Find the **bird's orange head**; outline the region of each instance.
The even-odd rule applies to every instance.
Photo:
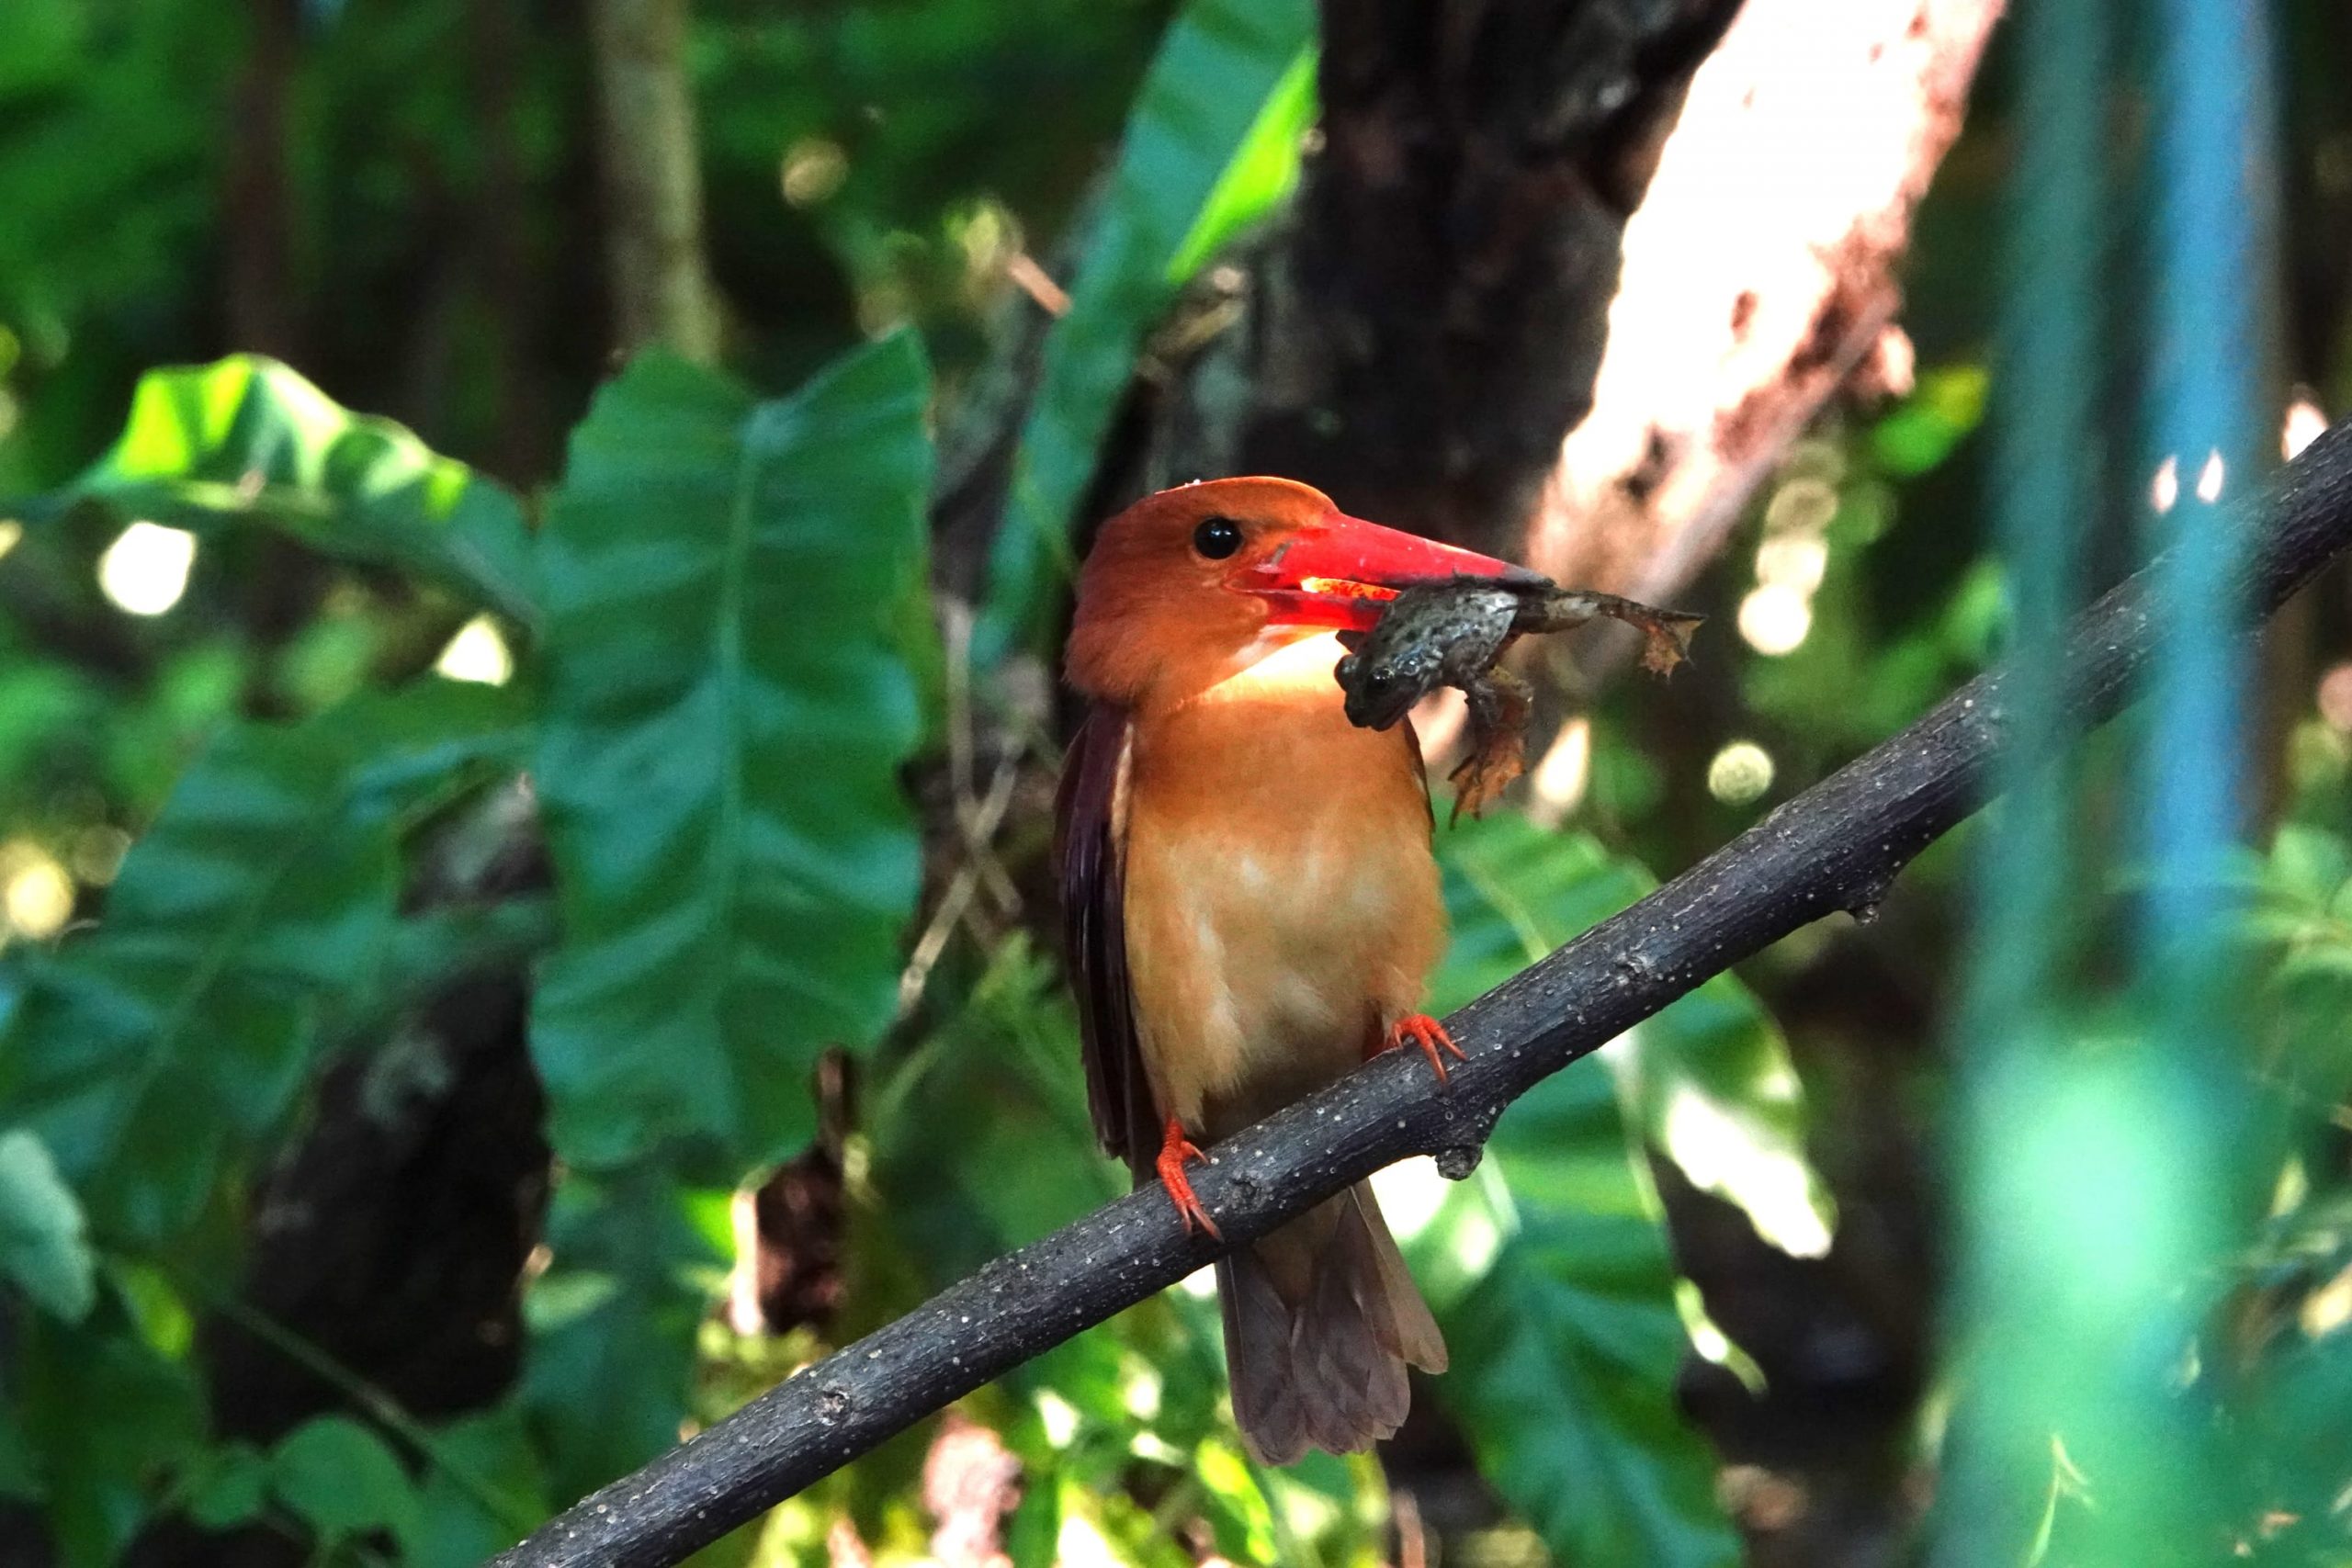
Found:
[[[1135,706],[1182,699],[1219,682],[1285,644],[1334,628],[1370,630],[1384,603],[1407,587],[1462,575],[1535,587],[1547,580],[1509,563],[1347,516],[1318,491],[1284,479],[1252,477],[1199,482],[1150,495],[1103,524],[1081,573],[1066,669],[1072,683],[1089,694]]]

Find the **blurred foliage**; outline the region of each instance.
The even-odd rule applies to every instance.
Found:
[[[1176,21],[1142,87],[1090,233],[1069,305],[1047,336],[1037,389],[1021,438],[1002,525],[993,542],[978,657],[990,663],[1020,641],[1035,641],[1049,589],[1071,576],[1069,531],[1101,443],[1122,400],[1145,335],[1188,277],[1209,257],[1285,197],[1295,180],[1301,140],[1313,119],[1312,13],[1302,0],[1195,0]]]
[[[730,209],[727,167],[767,161],[769,217],[813,216],[851,287],[856,328],[922,321],[944,375],[906,331],[838,355],[778,401],[659,355],[631,365],[594,397],[553,490],[527,498],[259,356],[150,373],[121,397],[123,430],[98,461],[13,505],[8,724],[7,1032],[0,1045],[0,1267],[20,1287],[0,1483],[35,1503],[73,1568],[112,1561],[158,1521],[299,1539],[329,1560],[467,1562],[828,1348],[1124,1186],[1092,1145],[1057,969],[1023,933],[951,942],[910,1005],[899,976],[920,889],[918,817],[899,781],[958,724],[922,591],[933,412],[969,359],[927,277],[925,221],[1001,270],[1024,177],[1071,196],[1083,170],[990,165],[1000,191],[957,192],[925,162],[982,112],[921,100],[922,77],[964,50],[1028,51],[1033,19],[862,12],[783,21],[712,7],[696,35],[718,209]],[[1398,1172],[1391,1202],[1463,1360],[1436,1388],[1502,1495],[1561,1555],[1719,1563],[1736,1550],[1673,1387],[1691,1320],[1641,1151],[1645,1136],[1784,1242],[1817,1249],[1826,1239],[1785,1052],[1756,1000],[1725,978],[1529,1104],[1469,1186]],[[560,1175],[526,1297],[521,1377],[495,1407],[427,1423],[234,1296],[256,1196],[314,1114],[323,1070],[398,1049],[401,1019],[489,953],[537,955],[531,1039]],[[1199,0],[1170,26],[1098,197],[1016,465],[1016,526],[991,578],[1008,636],[1056,589],[1063,529],[1147,333],[1179,286],[1283,199],[1313,109],[1310,13]],[[1213,1303],[1189,1290],[1144,1305],[963,1404],[1019,1464],[1021,1502],[1002,1527],[1023,1559],[1372,1562],[1388,1551],[1383,1480],[1368,1460],[1258,1471],[1231,1431]],[[846,1211],[839,1321],[769,1335],[718,1310],[738,1247],[736,1185],[807,1149],[821,1121],[812,1089],[826,1046],[868,1058],[841,1158]],[[1451,1007],[1645,889],[1648,874],[1593,840],[1498,818],[1445,838],[1459,941],[1438,989]],[[357,6],[303,24],[296,91],[321,156],[396,56],[420,71],[389,128],[438,160],[453,14]],[[845,1526],[886,1557],[922,1550],[922,1436],[866,1459],[775,1514],[732,1550],[778,1561],[826,1557]],[[212,1433],[206,1320],[223,1312],[349,1399],[266,1442]],[[418,899],[455,885],[526,763],[555,891]],[[11,274],[15,342],[120,297],[51,288],[30,260]],[[509,129],[533,168],[561,153],[540,116],[577,62],[528,57],[534,85]],[[42,481],[71,441],[26,426],[1,472]],[[70,332],[22,383],[43,408],[87,350]],[[763,118],[741,100],[824,68],[831,94]],[[80,81],[97,23],[59,6],[61,80]],[[808,359],[739,320],[737,358],[772,370]],[[327,204],[401,202],[361,167]],[[321,231],[321,284],[363,289]],[[483,427],[452,406],[433,419],[479,451]],[[858,73],[896,107],[859,125]],[[722,285],[742,232],[714,242]]]
[[[1068,540],[1140,355],[1178,291],[1280,217],[1315,113],[1313,7],[1224,0],[700,4],[689,42],[730,369],[605,361],[587,47],[569,13],[516,0],[321,0],[223,10],[187,0],[17,0],[0,10],[0,1532],[43,1530],[68,1568],[193,1532],[319,1563],[463,1565],[969,1269],[1125,1190],[1089,1130],[1070,1012],[1032,886],[1049,741],[1015,692],[1070,566]],[[1820,1258],[1838,1219],[1821,1170],[1876,1131],[1807,1114],[1827,1026],[1796,999],[1832,938],[1816,929],[1699,991],[1515,1106],[1466,1181],[1418,1162],[1380,1178],[1385,1205],[1454,1349],[1397,1452],[1265,1472],[1238,1444],[1204,1280],[1135,1307],[811,1489],[704,1557],[711,1564],[921,1561],[952,1512],[925,1477],[951,1449],[1012,1477],[982,1512],[1014,1563],[1363,1563],[1394,1561],[1729,1563],[1743,1549],[1717,1450],[1685,1411],[1694,1364],[1755,1390],[1764,1374],[1702,1299],[1679,1201],[1791,1260]],[[1439,835],[1453,939],[1431,1005],[1458,1006],[1918,715],[2011,637],[2015,589],[1975,524],[1988,380],[1973,218],[1996,178],[1964,142],[1911,289],[1924,367],[1890,407],[1839,411],[1788,453],[1707,592],[1719,601],[1692,670],[1600,696],[1575,817],[1552,829],[1507,810]],[[2277,830],[2242,866],[2249,1159],[2269,1190],[2232,1254],[2177,1288],[2203,1333],[2158,1347],[2219,1465],[2197,1544],[2279,1564],[2352,1562],[2342,1507],[2352,1382],[2352,721],[2319,715],[2303,669],[2279,705]],[[459,985],[527,967],[552,1191],[521,1266],[512,1374],[466,1408],[415,1408],[244,1297],[345,1078],[375,1114],[458,1071],[416,1041]],[[973,408],[1025,263],[1061,282],[971,649],[940,637],[924,589],[935,433]],[[768,1179],[831,1183],[821,1304],[777,1322],[745,1308],[745,1218]],[[1937,996],[1966,953],[1952,933],[1959,855],[1939,849],[1907,877],[1871,950],[1914,991]],[[2040,1506],[2001,1560],[2079,1562],[2111,1463],[2052,1434],[2018,1481]],[[261,1434],[234,1427],[227,1328],[316,1380],[312,1407]],[[953,779],[983,729],[1008,750],[1013,817],[980,847]],[[2086,770],[2094,827],[2120,793],[2112,755]],[[2093,1015],[2080,1032],[2111,1051],[2138,1039],[2130,1018]],[[542,829],[548,864],[505,865],[518,821]],[[1959,1386],[1917,1418],[1917,1451],[1932,1457]],[[2342,129],[2305,139],[2324,187]]]

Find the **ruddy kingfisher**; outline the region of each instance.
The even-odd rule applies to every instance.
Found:
[[[1166,1190],[1187,1226],[1217,1231],[1186,1176],[1203,1144],[1225,1137],[1347,1073],[1377,1051],[1412,1043],[1442,1077],[1453,1041],[1419,1006],[1446,935],[1427,784],[1410,721],[1379,731],[1351,725],[1335,676],[1340,630],[1370,630],[1383,604],[1407,586],[1469,575],[1521,587],[1546,583],[1525,569],[1344,515],[1317,490],[1281,479],[1237,477],[1152,494],[1103,525],[1081,571],[1066,677],[1090,702],[1060,781],[1056,844],[1092,1116],[1104,1147]],[[1261,1461],[1287,1464],[1311,1447],[1349,1453],[1393,1434],[1408,1411],[1408,1365],[1442,1372],[1446,1348],[1365,1183],[1358,1183],[1216,1265],[1235,1416]]]

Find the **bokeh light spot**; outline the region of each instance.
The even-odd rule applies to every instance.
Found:
[[[483,614],[466,623],[451,638],[435,663],[435,671],[447,679],[502,686],[511,678],[513,667],[512,654],[502,633],[489,616]]]
[[[1783,583],[1765,583],[1753,590],[1741,601],[1736,620],[1741,636],[1758,651],[1768,656],[1782,656],[1799,648],[1810,631],[1812,613],[1808,597]]]
[[[71,917],[74,900],[74,882],[64,867],[42,847],[23,839],[0,846],[0,911],[11,933],[36,940],[48,939],[62,930]]]
[[[1775,775],[1775,765],[1770,754],[1760,745],[1742,739],[1725,745],[1711,760],[1705,784],[1711,796],[1726,804],[1740,805],[1755,800],[1770,789]]]
[[[96,571],[101,590],[111,602],[128,613],[146,616],[160,615],[174,607],[184,594],[198,546],[193,534],[140,520],[131,524],[101,556]]]
[[[846,178],[849,164],[844,150],[837,143],[823,138],[802,138],[786,150],[781,167],[780,183],[785,200],[797,209],[823,201],[837,192]]]
[[[2309,395],[2297,397],[2287,411],[2281,432],[2281,456],[2289,461],[2301,455],[2327,427],[2327,418],[2324,412]]]

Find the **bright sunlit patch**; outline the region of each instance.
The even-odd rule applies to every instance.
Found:
[[[1450,1185],[1438,1171],[1432,1159],[1425,1156],[1409,1159],[1375,1173],[1371,1179],[1380,1207],[1394,1235],[1409,1241],[1434,1220],[1445,1203]]]
[[[1746,1125],[1687,1084],[1677,1084],[1670,1093],[1664,1120],[1663,1139],[1668,1154],[1695,1185],[1706,1191],[1736,1194],[1759,1236],[1792,1257],[1815,1258],[1826,1255],[1832,1241],[1803,1163],[1759,1145]]]
[[[2150,496],[2152,508],[2160,515],[2168,513],[2177,502],[2179,491],[2178,464],[2176,457],[2166,456],[2158,466],[2152,479]]]
[[[2285,459],[2293,460],[2328,427],[2325,413],[2309,395],[2297,398],[2287,410],[2281,432],[2281,454]]]
[[[467,622],[451,638],[434,666],[440,675],[452,680],[495,685],[504,684],[512,676],[513,661],[508,645],[493,621],[485,614]]]
[[[1737,613],[1737,626],[1743,638],[1758,652],[1770,656],[1783,656],[1802,645],[1810,629],[1812,613],[1808,597],[1781,583],[1766,583],[1751,591],[1742,601]]]
[[[194,536],[185,531],[141,521],[132,523],[101,556],[96,572],[103,593],[120,609],[138,615],[159,615],[170,610],[183,596],[197,547]]]
[[[2301,1205],[2309,1193],[2309,1179],[2301,1160],[2290,1157],[2282,1166],[2276,1183],[2268,1215],[2273,1219],[2281,1218]]]
[[[1070,1511],[1062,1517],[1056,1543],[1055,1562],[1061,1568],[1121,1568],[1122,1560],[1096,1524],[1082,1514]]]
[[[1686,1278],[1675,1281],[1675,1305],[1694,1350],[1703,1359],[1731,1371],[1753,1395],[1761,1397],[1767,1391],[1767,1382],[1759,1366],[1709,1317],[1697,1286]]]
[[[0,520],[0,558],[5,558],[20,540],[23,535],[23,525],[16,520]]]
[[[1712,1320],[1702,1319],[1688,1328],[1693,1349],[1703,1359],[1721,1365],[1731,1353],[1731,1341]]]
[[[1755,572],[1759,582],[1787,587],[1799,593],[1809,595],[1819,587],[1825,576],[1828,552],[1826,541],[1815,534],[1769,536],[1758,548]]]
[[[2298,1312],[2299,1325],[2309,1338],[2320,1338],[2335,1331],[2352,1320],[2352,1267],[2337,1274],[2319,1290],[2304,1300]]]
[[[1214,1267],[1205,1267],[1195,1270],[1180,1280],[1178,1288],[1192,1299],[1203,1301],[1214,1299],[1216,1293]]]
[[[1161,1407],[1164,1384],[1159,1374],[1148,1362],[1138,1358],[1129,1365],[1121,1383],[1122,1403],[1130,1416],[1140,1421],[1148,1422],[1156,1418]]]
[[[1055,1390],[1046,1389],[1036,1394],[1035,1408],[1048,1443],[1056,1449],[1066,1448],[1075,1436],[1080,1424],[1079,1412]]]
[[[2317,708],[2323,719],[2339,734],[2352,734],[2352,663],[2338,663],[2327,671],[2317,684],[2315,698]]]
[[[748,1337],[761,1334],[766,1325],[759,1292],[759,1258],[761,1244],[758,1225],[756,1189],[747,1186],[737,1189],[730,1197],[729,1216],[734,1258],[729,1277],[727,1310],[728,1325],[738,1335]]]
[[[2218,449],[2210,453],[2199,473],[2196,488],[2196,495],[2200,502],[2211,504],[2218,501],[2222,493],[2225,479],[2225,465]]]
[[[847,176],[848,161],[842,147],[828,139],[811,137],[797,141],[785,152],[780,171],[780,186],[786,203],[798,209],[822,201],[837,192]]]
[[[1542,826],[1556,826],[1580,805],[1589,783],[1591,749],[1591,728],[1589,717],[1580,715],[1566,722],[1531,775],[1531,814]]]
[[[71,918],[74,896],[74,882],[64,867],[44,849],[29,840],[18,840],[0,846],[0,917],[4,917],[10,934],[40,941],[56,935]]]
[[[1720,750],[1711,761],[1706,776],[1706,786],[1712,797],[1727,804],[1741,805],[1757,799],[1770,789],[1775,774],[1775,765],[1770,754],[1759,744],[1745,739],[1731,742]]]

